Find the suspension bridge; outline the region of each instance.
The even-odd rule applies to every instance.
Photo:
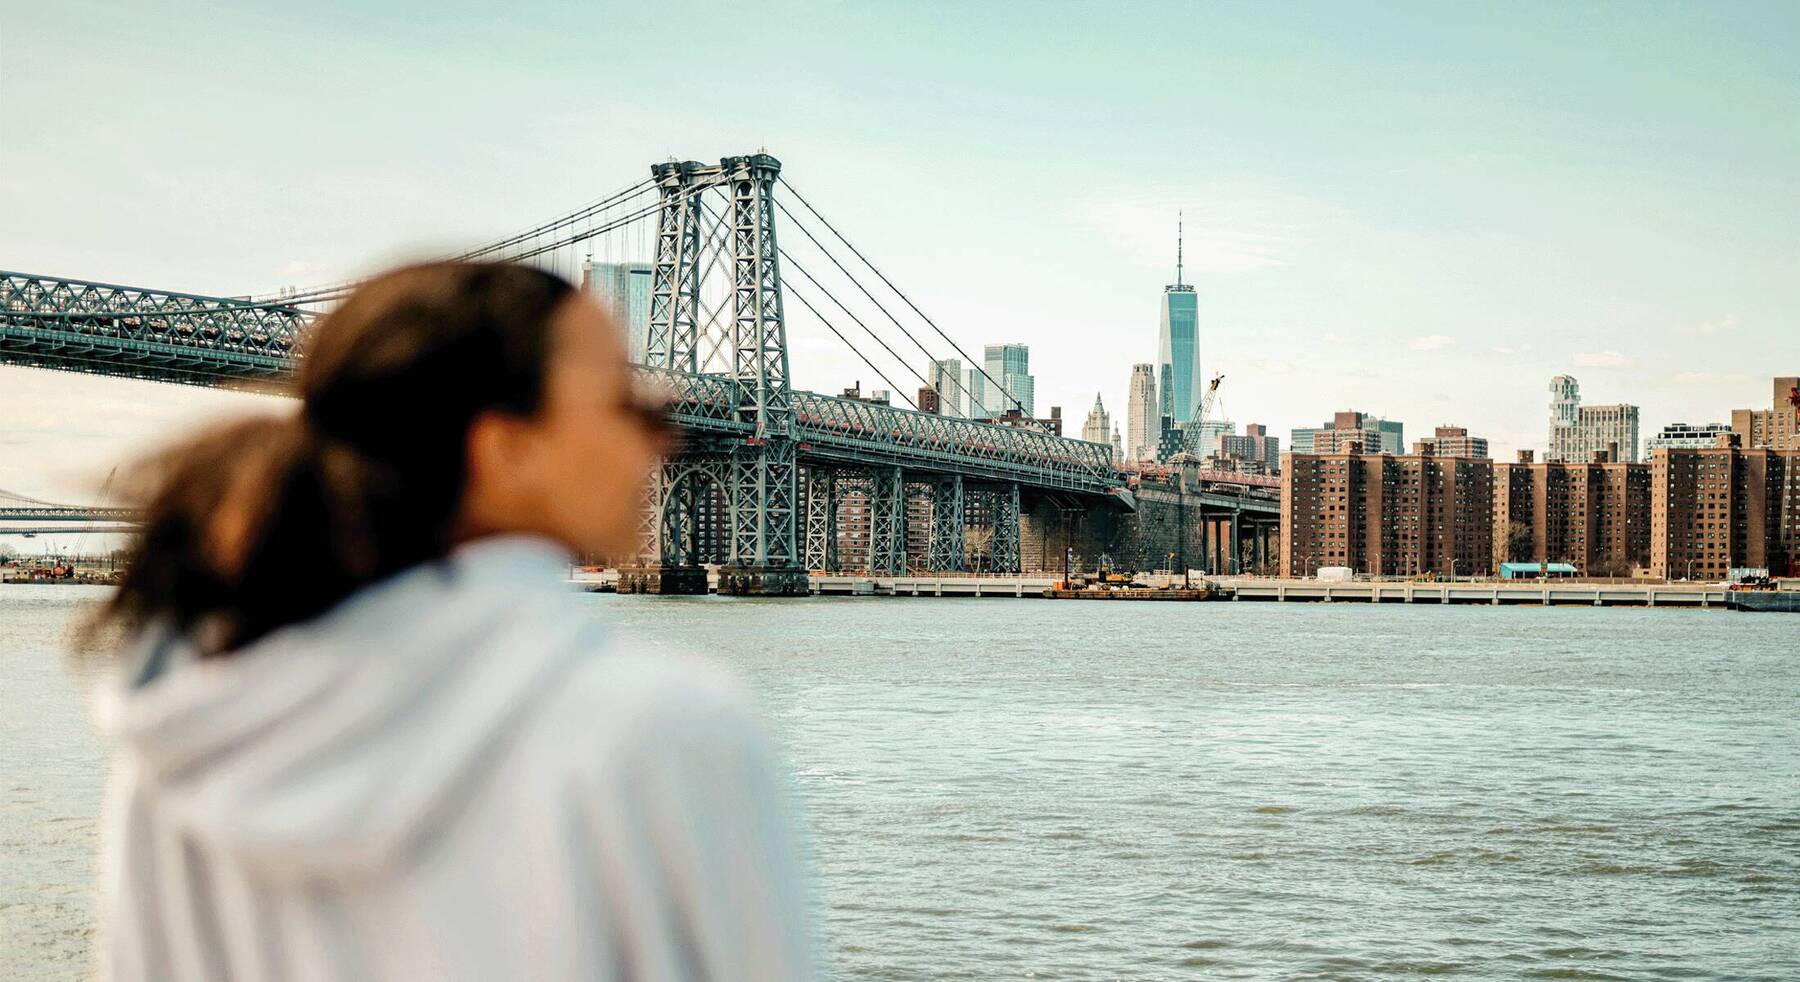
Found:
[[[116,507],[71,505],[44,501],[0,488],[0,536],[30,536],[59,533],[95,533],[129,531],[137,519],[136,513],[128,508]]]
[[[583,281],[597,270],[638,277],[635,297],[615,296],[642,379],[663,389],[686,438],[653,479],[644,502],[643,553],[621,571],[623,589],[686,592],[705,589],[704,564],[718,564],[720,589],[736,594],[803,593],[808,572],[853,569],[880,575],[912,571],[1020,572],[1022,506],[1044,500],[1069,509],[1131,510],[1136,504],[1106,445],[1061,437],[1029,426],[1000,425],[917,409],[899,378],[932,387],[916,366],[958,356],[982,376],[993,402],[1017,409],[1019,402],[782,175],[778,159],[759,152],[703,162],[673,161],[652,165],[648,178],[557,218],[447,258],[532,263]],[[354,282],[239,296],[210,296],[0,270],[0,363],[210,387],[280,385],[306,357],[305,327],[354,287]],[[789,298],[858,357],[905,407],[795,389],[789,372]],[[1267,495],[1214,493],[1211,508],[1268,519],[1278,509]],[[962,378],[936,392],[946,407],[964,403]],[[800,236],[777,238],[778,220]]]

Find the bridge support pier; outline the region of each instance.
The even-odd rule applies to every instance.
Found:
[[[904,570],[905,481],[899,466],[870,467],[869,494],[870,523],[868,569],[873,575],[897,575]]]
[[[804,470],[805,490],[805,520],[804,565],[808,571],[834,571],[838,569],[838,532],[837,515],[839,502],[836,471],[830,468],[812,467]]]
[[[953,474],[937,480],[933,485],[928,566],[932,572],[957,572],[965,569],[964,502],[963,480],[961,474]]]
[[[810,592],[808,573],[803,569],[791,566],[745,566],[732,565],[719,568],[718,593],[722,595],[749,596],[807,596]]]
[[[991,551],[991,570],[996,573],[1014,575],[1021,573],[1020,528],[1020,488],[1017,482],[1007,482],[993,492],[988,510],[992,528]]]
[[[708,576],[704,567],[667,564],[620,567],[617,592],[621,594],[701,595],[708,593]]]

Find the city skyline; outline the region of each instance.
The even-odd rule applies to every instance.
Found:
[[[397,6],[299,24],[278,9],[135,11],[82,3],[23,11],[0,42],[0,76],[16,98],[41,106],[0,144],[0,267],[226,294],[326,281],[401,257],[474,241],[560,211],[665,156],[767,144],[853,233],[875,239],[885,266],[967,350],[995,336],[1030,344],[1039,406],[1125,405],[1130,364],[1153,359],[1158,323],[1150,298],[1168,279],[1168,223],[1182,210],[1207,368],[1228,374],[1215,413],[1283,433],[1352,407],[1426,431],[1452,421],[1490,438],[1496,458],[1543,445],[1543,384],[1554,374],[1577,375],[1591,401],[1640,405],[1642,433],[1722,421],[1759,398],[1767,372],[1800,363],[1800,234],[1782,219],[1800,199],[1800,134],[1769,124],[1800,92],[1780,57],[1797,15],[1781,8],[1434,11],[1429,15],[1142,8],[1129,45],[1090,28],[1102,11],[1061,10],[1036,61],[1003,50],[1010,19],[1002,10],[950,10],[925,27],[891,7],[785,11],[773,53],[798,66],[793,98],[748,118],[719,98],[710,70],[675,79],[654,70],[655,17],[621,10],[594,65],[597,38],[558,27],[576,8],[532,5],[498,31],[477,11],[448,9],[426,26]],[[79,497],[115,464],[190,424],[269,399],[0,367],[0,406],[9,416],[0,486],[45,497]],[[869,374],[831,340],[794,331],[795,374],[806,388],[831,392]],[[241,137],[283,117],[322,121],[303,154]],[[151,39],[174,67],[149,79],[129,68]],[[303,30],[310,43],[287,50],[259,42],[271,22]],[[703,37],[703,62],[724,74],[741,54]],[[860,64],[935,84],[919,92],[876,81]],[[1131,164],[1147,155],[1192,163],[1147,173]],[[506,117],[505,138],[469,140]],[[676,103],[680,113],[643,114],[646,102]],[[1210,38],[1191,60],[1178,38]]]

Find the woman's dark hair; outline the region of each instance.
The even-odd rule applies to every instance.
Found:
[[[208,655],[226,654],[274,630],[318,615],[364,585],[448,552],[466,484],[466,434],[477,415],[496,409],[527,416],[535,414],[543,397],[554,313],[575,289],[559,277],[527,266],[439,262],[391,271],[361,285],[309,332],[300,363],[298,414],[224,423],[148,461],[144,523],[119,590],[99,619],[134,632],[153,626],[189,636]]]

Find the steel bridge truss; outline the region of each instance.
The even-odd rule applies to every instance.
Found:
[[[0,363],[201,385],[285,377],[300,352],[302,329],[312,312],[287,304],[162,291],[13,272],[0,272]]]
[[[1016,482],[988,483],[966,481],[961,474],[914,473],[894,465],[823,464],[802,466],[806,570],[820,572],[857,571],[873,575],[896,575],[910,571],[1014,573],[1019,572],[1019,486]],[[922,521],[926,527],[915,530],[913,522]]]

